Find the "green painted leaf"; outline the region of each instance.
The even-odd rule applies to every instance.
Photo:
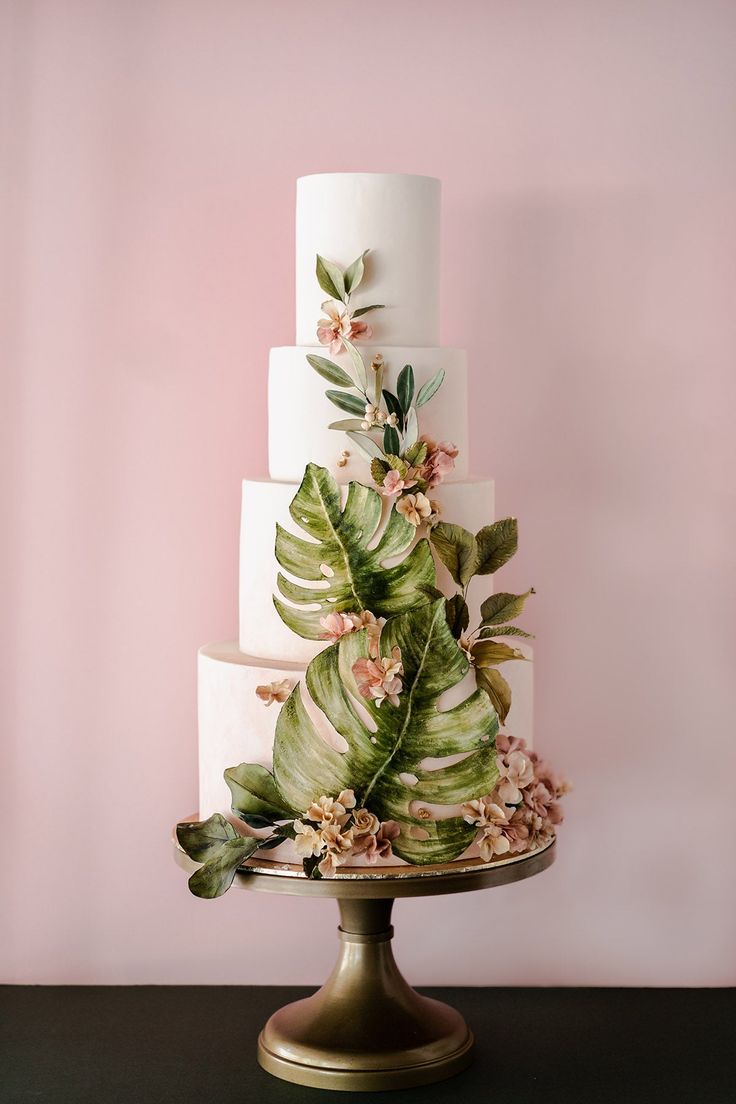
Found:
[[[383,388],[383,397],[389,414],[396,414],[398,421],[398,428],[400,432],[403,431],[404,419],[404,414],[398,399],[394,394]]]
[[[512,696],[509,684],[495,668],[476,668],[476,685],[487,694],[497,714],[501,724],[505,724],[510,709]]]
[[[500,663],[512,660],[525,660],[524,653],[501,642],[485,639],[476,641],[471,649],[477,668],[484,668],[496,665]]]
[[[350,431],[346,434],[366,459],[370,461],[375,458],[382,458],[384,454],[382,450],[375,440],[363,433]]]
[[[430,539],[437,554],[450,573],[454,581],[461,586],[465,587],[476,570],[477,556],[476,540],[472,533],[460,526],[444,522],[440,522],[432,528]]]
[[[305,540],[277,526],[276,557],[284,572],[309,584],[327,584],[320,588],[295,582],[280,573],[277,580],[280,593],[291,605],[274,598],[278,612],[286,624],[304,638],[316,640],[324,630],[319,619],[331,612],[358,612],[369,610],[377,617],[387,617],[410,608],[425,599],[417,593],[418,584],[435,582],[434,567],[428,543],[422,538],[401,561],[386,568],[385,561],[407,552],[416,535],[415,528],[394,509],[390,510],[385,528],[373,547],[372,543],[382,519],[384,501],[378,492],[357,482],[349,483],[345,507],[341,507],[340,489],[327,469],[310,464],[289,509],[293,520],[311,539]],[[333,574],[327,579],[323,568],[326,564]]]
[[[223,844],[229,840],[238,838],[238,834],[230,823],[221,814],[216,813],[203,822],[185,822],[177,824],[176,833],[178,842],[188,856],[198,862],[203,862],[217,853]]]
[[[403,411],[406,416],[411,406],[414,393],[414,375],[412,365],[405,365],[399,374],[397,382],[397,395]]]
[[[458,593],[446,600],[446,615],[448,626],[454,638],[458,640],[468,628],[469,624],[469,612],[467,604],[462,595]]]
[[[417,396],[415,406],[420,407],[425,404],[432,398],[444,381],[445,375],[445,370],[441,367],[420,389]]]
[[[479,639],[487,639],[505,636],[514,636],[531,639],[534,635],[515,626],[506,625],[495,627],[488,627],[481,630]]]
[[[334,299],[345,302],[346,298],[344,278],[341,267],[317,254],[316,261],[316,273],[319,285],[326,294]]]
[[[240,765],[227,769],[224,773],[225,780],[230,790],[232,811],[244,820],[247,814],[261,816],[271,820],[288,819],[294,815],[295,810],[290,810],[284,806],[283,800],[276,787],[272,773],[262,766],[255,764],[241,763]]]
[[[386,475],[390,469],[390,464],[384,459],[375,458],[371,463],[371,476],[377,485],[382,485]]]
[[[263,844],[257,837],[238,837],[223,844],[217,853],[200,867],[190,878],[188,884],[191,891],[197,897],[209,899],[219,897],[229,889],[239,866]]]
[[[390,426],[386,426],[384,430],[384,451],[388,454],[399,454],[401,446],[398,430]]]
[[[311,367],[321,376],[337,386],[350,388],[354,387],[354,380],[339,366],[333,362],[323,357],[315,355],[308,354],[306,358]]]
[[[357,383],[365,394],[367,387],[367,378],[365,366],[362,356],[358,349],[349,341],[343,337],[343,346],[350,356]]]
[[[529,596],[535,593],[533,588],[521,595],[517,595],[501,592],[492,595],[482,604],[480,610],[483,627],[502,624],[512,620],[521,615],[526,601]]]
[[[426,458],[428,450],[427,445],[424,441],[416,441],[411,447],[405,450],[405,457],[408,463],[413,466],[419,466],[423,464]]]
[[[364,259],[368,252],[366,249],[345,271],[344,276],[344,287],[347,296],[356,290],[362,281],[364,274]]]
[[[397,708],[386,701],[379,707],[361,696],[352,672],[356,660],[369,656],[366,630],[351,633],[317,655],[307,668],[306,683],[312,701],[347,742],[347,752],[338,752],[320,736],[297,690],[293,691],[278,716],[274,748],[274,777],[288,804],[305,809],[322,794],[336,794],[346,787],[354,788],[359,806],[367,806],[381,820],[397,820],[402,832],[392,847],[398,856],[417,865],[450,861],[466,850],[477,830],[458,816],[424,821],[409,810],[415,800],[447,807],[491,793],[497,779],[494,739],[499,723],[485,693],[477,690],[453,708],[440,713],[436,705],[441,694],[458,683],[468,671],[468,662],[447,628],[443,599],[391,618],[383,629],[381,644],[384,655],[398,645],[404,666],[403,687]],[[462,761],[429,770],[420,766],[427,757],[440,758],[465,753]],[[411,832],[427,833],[428,838],[414,839]]]
[[[327,389],[326,394],[332,403],[340,409],[348,413],[365,416],[365,412],[366,404],[364,399],[355,395]]]
[[[372,311],[380,309],[384,309],[385,304],[375,304],[367,306],[359,308],[352,312],[353,318],[358,318]]]
[[[344,419],[333,422],[329,424],[328,428],[334,430],[339,430],[344,432],[353,431],[358,431],[362,429],[363,418],[353,418],[349,419]]]
[[[426,595],[433,600],[442,599],[445,597],[442,591],[437,587],[431,584],[420,584],[417,588],[420,592]]]
[[[508,518],[496,522],[481,529],[476,535],[476,539],[478,547],[478,564],[475,573],[479,575],[492,574],[512,558],[518,548],[518,527],[516,519]]]

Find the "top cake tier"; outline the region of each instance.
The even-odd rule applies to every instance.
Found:
[[[374,343],[397,346],[436,346],[439,342],[439,247],[440,181],[430,177],[403,174],[339,173],[304,176],[297,181],[296,241],[296,345],[313,345],[325,295],[314,276],[317,253],[344,268],[368,248],[365,279],[361,289],[361,305],[383,304],[385,308],[370,316]]]

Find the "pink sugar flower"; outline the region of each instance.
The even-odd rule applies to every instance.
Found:
[[[389,858],[392,854],[392,842],[400,835],[400,827],[395,821],[382,822],[377,833],[358,837],[354,842],[353,854],[363,854],[369,863],[374,864],[380,858]]]
[[[533,782],[534,778],[533,764],[527,755],[521,750],[516,750],[498,756],[496,761],[501,779],[497,791],[502,802],[509,805],[517,805],[523,800],[522,790]]]
[[[400,648],[393,646],[391,657],[361,658],[353,664],[352,671],[358,685],[359,692],[364,698],[374,701],[378,708],[386,698],[394,706],[399,706],[399,695],[404,687],[399,677],[403,672]]]
[[[337,642],[341,637],[355,630],[356,626],[353,620],[353,615],[345,613],[333,612],[324,617],[320,618],[320,624],[325,631],[321,633],[319,639],[328,640],[333,643]]]
[[[288,679],[284,679],[266,684],[256,686],[256,695],[267,707],[275,702],[280,704],[286,701],[292,689],[292,682]]]
[[[350,312],[346,309],[341,312],[336,302],[328,300],[321,305],[326,316],[318,321],[317,330],[317,336],[321,345],[329,345],[331,355],[338,355],[343,347],[343,338],[352,342],[357,339],[369,339],[372,335],[372,331],[369,325],[361,320],[352,319]]]
[[[402,476],[400,472],[395,469],[391,469],[386,475],[380,490],[383,495],[387,497],[392,497],[416,485],[417,480],[411,477],[412,468],[406,476]]]
[[[453,443],[444,441],[437,444],[426,438],[422,438],[427,446],[428,450],[427,456],[422,466],[422,474],[427,483],[429,489],[433,489],[440,484],[454,470],[456,457],[459,451]]]

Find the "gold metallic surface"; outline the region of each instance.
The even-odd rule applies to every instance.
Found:
[[[430,867],[383,867],[371,870],[355,868],[326,880],[307,880],[299,867],[257,859],[246,862],[233,883],[255,891],[338,898],[340,913],[338,960],[328,980],[314,995],[281,1008],[265,1024],[258,1041],[258,1061],[264,1069],[283,1080],[322,1089],[359,1092],[424,1085],[453,1076],[471,1062],[473,1037],[461,1015],[449,1006],[417,994],[402,977],[392,954],[390,917],[394,898],[462,892],[506,884],[540,873],[555,861],[555,842],[533,853],[487,864],[477,860]],[[189,872],[197,868],[175,842],[176,861]]]

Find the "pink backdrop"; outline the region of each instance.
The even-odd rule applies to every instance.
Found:
[[[334,958],[335,905],[233,893],[217,904],[193,900],[171,856],[170,826],[197,806],[195,650],[202,641],[235,637],[240,479],[264,474],[268,346],[293,342],[293,212],[295,177],[315,170],[397,170],[437,175],[444,183],[443,342],[468,347],[472,374],[473,468],[496,477],[500,511],[519,515],[523,547],[504,584],[538,588],[528,622],[537,634],[537,744],[575,780],[557,865],[543,877],[502,890],[397,907],[401,965],[415,982],[707,985],[735,983],[733,546],[736,185],[736,7],[719,2],[490,2],[70,3],[1,2],[2,164],[3,353],[3,559],[9,579],[4,601],[2,980],[24,982],[316,982]],[[304,934],[319,919],[324,935]]]

